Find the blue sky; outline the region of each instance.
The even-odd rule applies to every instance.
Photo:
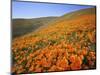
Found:
[[[63,4],[55,4],[45,3],[41,3],[27,2],[13,1],[12,4],[12,18],[36,18],[40,17],[55,16],[60,16],[70,12],[82,9],[94,7],[92,6],[87,6],[77,5]]]

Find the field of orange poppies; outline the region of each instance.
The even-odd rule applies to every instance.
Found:
[[[33,32],[28,35],[23,36],[16,38],[12,40],[12,69],[12,73],[18,73],[16,74],[23,73],[30,73],[45,72],[64,71],[83,70],[95,69],[96,67],[96,26],[95,19],[96,15],[94,14],[87,14],[77,17],[77,18],[66,21],[66,19],[62,19],[56,22],[51,24],[46,27],[42,28],[35,32]]]

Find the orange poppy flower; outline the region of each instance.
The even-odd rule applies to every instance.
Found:
[[[84,56],[88,54],[86,53],[88,53],[86,49],[83,49],[81,53],[83,54],[81,55],[85,55]]]
[[[76,56],[74,55],[70,55],[69,60],[70,62],[74,63],[76,59]]]
[[[76,63],[72,63],[70,66],[72,71],[73,70],[77,70],[81,69],[81,66],[80,65]]]

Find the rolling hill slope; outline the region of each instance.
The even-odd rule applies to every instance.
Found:
[[[65,20],[66,21],[75,19],[85,15],[91,15],[96,14],[96,9],[94,8],[86,8],[88,9],[84,9],[76,11],[69,13],[63,15],[59,17],[55,20],[56,21],[51,23],[51,24],[55,24],[57,21],[58,23],[61,22]]]
[[[73,19],[83,15],[87,15],[96,14],[96,9],[94,8],[86,8],[88,9],[77,10],[79,11],[69,13],[62,16],[60,16],[66,19]]]
[[[17,39],[13,39],[12,44],[12,54],[13,58],[12,59],[13,63],[12,68],[12,73],[31,73],[44,72],[63,71],[83,70],[90,69],[95,69],[96,67],[96,15],[95,8],[88,8],[90,9],[85,9],[81,10],[66,14],[62,16],[61,16],[54,21],[53,21],[43,28],[40,28],[38,31],[30,33],[30,35],[28,35],[16,38]]]
[[[50,22],[57,18],[58,17],[44,17],[42,18],[41,16],[41,18],[27,19],[13,19],[12,22],[12,27],[13,31],[12,29],[13,33],[13,38],[24,35],[33,31],[34,31],[40,27],[46,25]]]

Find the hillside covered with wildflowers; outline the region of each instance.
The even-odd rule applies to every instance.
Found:
[[[40,27],[37,31],[33,32],[30,33],[23,36],[17,37],[16,38],[12,40],[12,68],[12,73],[17,73],[15,74],[24,73],[30,73],[45,72],[64,71],[83,70],[91,69],[95,69],[96,67],[96,9],[94,8],[87,8],[89,9],[84,9],[70,13],[64,15],[56,18],[56,20],[43,27]]]

